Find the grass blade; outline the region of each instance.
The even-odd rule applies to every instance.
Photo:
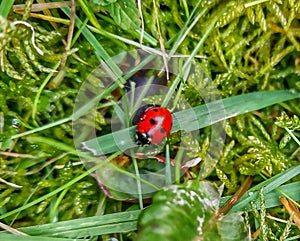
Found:
[[[131,231],[136,230],[137,226],[137,220],[141,210],[137,210],[133,211],[130,211],[111,214],[107,214],[107,215],[83,218],[67,221],[34,226],[31,227],[21,228],[22,232],[32,235],[37,236],[49,236],[77,238],[88,236],[94,236],[112,233],[118,233]]]
[[[6,1],[2,1],[0,5],[0,16],[4,17],[5,18],[7,17],[13,5],[14,1],[15,0],[4,0]]]
[[[73,239],[65,238],[56,238],[52,237],[38,236],[24,236],[11,234],[5,233],[0,233],[0,240],[11,241],[17,241],[15,240],[22,241],[58,241],[79,241],[83,239],[77,239],[71,238]]]
[[[300,196],[299,187],[299,181],[292,184],[288,184],[288,188],[284,187],[280,188],[280,190],[275,190],[279,187],[284,183],[290,180],[294,177],[300,174],[300,164],[287,170],[275,176],[270,178],[263,182],[250,189],[241,199],[230,211],[231,212],[246,210],[251,210],[250,202],[256,199],[259,205],[259,192],[262,187],[264,195],[269,195],[265,199],[268,203],[269,206],[266,205],[266,207],[271,207],[274,205],[280,205],[279,196],[284,195],[278,191],[284,190],[284,193],[291,197],[295,200],[299,200]]]
[[[255,92],[227,98],[189,109],[174,113],[173,116],[173,127],[171,133],[173,133],[179,130],[191,131],[199,129],[238,115],[244,114],[256,110],[278,103],[293,99],[300,98],[300,93],[294,91],[284,90],[278,90],[274,91],[267,91]],[[83,142],[83,147],[87,150],[91,151],[94,155],[101,155],[120,150],[120,148],[123,150],[135,147],[136,145],[133,140],[135,128],[132,127],[124,129]]]
[[[101,28],[101,27],[95,15],[94,16],[94,12],[90,9],[89,3],[88,5],[85,1],[81,0],[78,0],[78,2],[81,8],[88,18],[93,25],[97,28]]]
[[[115,75],[117,80],[118,79],[121,78],[122,74],[122,72],[119,68],[111,59],[111,58],[104,48],[99,42],[95,36],[91,33],[87,27],[82,28],[82,32],[84,36],[91,45],[95,49],[95,53],[97,57],[100,61],[104,60],[107,65],[112,71]],[[76,15],[75,20],[76,26],[80,29],[82,26],[82,22]],[[70,16],[70,8],[62,8],[62,9],[67,16]]]

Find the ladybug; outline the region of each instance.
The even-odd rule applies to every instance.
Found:
[[[134,126],[137,123],[136,140],[137,145],[144,146],[142,145],[156,144],[162,141],[164,138],[168,136],[172,128],[172,116],[168,109],[155,105],[145,105],[138,110],[135,115],[132,122]]]

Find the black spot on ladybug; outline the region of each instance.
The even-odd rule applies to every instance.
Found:
[[[157,106],[147,106],[147,108],[143,107],[144,112],[137,111],[140,116],[137,120],[137,116],[134,117],[134,121],[138,120],[137,124],[136,135],[136,143],[140,146],[152,144],[156,144],[160,142],[170,133],[172,125],[172,116],[168,109]],[[157,123],[159,119],[159,124]]]
[[[160,132],[164,134],[165,132],[166,134],[166,132],[165,128],[161,128],[160,131]]]
[[[156,122],[152,117],[149,121],[151,125],[152,123],[152,125],[156,124]]]

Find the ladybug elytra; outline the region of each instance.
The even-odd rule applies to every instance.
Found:
[[[162,107],[151,105],[146,105],[139,109],[133,119],[132,123],[137,124],[136,137],[136,141],[137,145],[144,146],[142,145],[156,144],[162,141],[166,137],[168,136],[172,128],[172,116],[168,109]]]

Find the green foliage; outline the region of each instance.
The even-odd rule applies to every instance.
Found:
[[[44,55],[43,61],[47,60],[48,57],[53,64],[53,57],[55,56],[55,52],[49,50],[49,47],[55,45],[60,39],[60,33],[53,31],[54,32],[49,32],[41,26],[38,27],[39,34],[36,33],[33,27],[30,23],[23,21],[13,21],[11,22],[0,16],[1,27],[0,46],[0,51],[2,52],[1,59],[1,69],[11,77],[18,80],[23,80],[28,76],[32,77],[37,80],[40,79],[36,72],[39,71],[49,73],[55,71],[50,68],[44,67],[41,63],[41,56]]]
[[[2,1],[0,5],[0,16],[4,17],[5,18],[7,17],[10,11],[13,4],[14,4],[14,0],[9,0],[7,1]]]
[[[167,165],[156,161],[167,159],[172,164],[167,164],[177,177],[175,181],[184,183],[174,188],[188,195],[180,195],[167,188],[158,193],[153,202],[140,219],[142,229],[138,235],[146,235],[154,240],[155,231],[160,229],[175,239],[196,238],[199,233],[197,217],[204,213],[209,217],[216,217],[217,206],[208,207],[200,201],[204,195],[199,189],[202,184],[185,184],[190,179],[205,178],[218,184],[224,183],[224,194],[233,194],[249,175],[254,176],[254,181],[248,193],[233,207],[233,211],[247,210],[248,224],[252,233],[263,226],[262,239],[283,239],[289,236],[299,237],[300,233],[292,224],[286,211],[279,207],[278,196],[287,192],[295,201],[299,201],[299,94],[289,89],[300,90],[299,31],[300,2],[293,0],[285,1],[271,0],[243,1],[233,0],[171,1],[95,0],[91,1],[79,0],[76,6],[74,35],[70,37],[70,51],[65,52],[65,46],[61,41],[68,42],[68,29],[71,25],[62,25],[73,20],[69,6],[60,7],[67,2],[55,2],[56,9],[51,8],[33,1],[17,1],[5,0],[0,3],[0,168],[0,221],[36,237],[17,236],[25,240],[66,240],[93,239],[106,240],[113,238],[126,241],[134,238],[139,211],[130,211],[138,208],[137,204],[108,199],[99,188],[99,184],[85,168],[78,155],[87,159],[100,159],[75,152],[71,120],[78,118],[85,110],[73,113],[75,99],[81,85],[91,71],[104,62],[114,75],[127,75],[125,64],[122,68],[110,61],[111,57],[134,48],[142,48],[151,53],[162,54],[162,45],[170,56],[186,58],[182,66],[188,67],[190,63],[195,62],[195,75],[185,78],[170,78],[168,85],[170,89],[162,103],[169,101],[174,108],[173,132],[168,141],[170,159],[162,151],[159,156],[144,157],[136,161],[137,172],[132,162],[128,171],[125,166],[114,169],[115,179],[120,173],[130,174],[136,178],[138,171],[150,171]],[[101,168],[107,167],[109,161],[120,155],[109,125],[113,106],[124,93],[122,89],[125,79],[121,78],[98,99],[96,120],[97,138],[85,143],[96,150],[99,141],[106,155],[111,154]],[[224,240],[228,230],[237,237],[236,230],[244,230],[245,224],[236,216],[229,216],[229,222],[213,222]],[[259,199],[258,191],[264,186],[266,209],[261,195],[261,206],[254,207],[251,214],[250,200]],[[212,136],[212,128],[224,121],[219,134],[226,135],[225,142],[221,142],[219,136]],[[120,131],[120,141],[129,144],[127,131],[134,135],[135,128]],[[47,18],[42,20],[31,15],[31,9],[38,6],[47,7],[37,13]],[[21,16],[12,9],[13,4],[25,3],[24,12]],[[178,112],[175,107],[183,105],[175,99],[186,98],[192,108],[185,106]],[[0,240],[16,240],[16,235],[0,232]],[[226,108],[216,107],[216,99],[208,97],[217,93]],[[179,196],[189,205],[179,206],[174,198]],[[209,204],[219,201],[219,192],[214,200],[208,195]],[[65,67],[59,66],[59,61],[67,55]],[[197,115],[195,119],[188,119],[190,111]],[[114,198],[128,199],[128,194],[123,194]],[[287,220],[288,225],[281,225],[278,219]],[[186,165],[180,177],[182,159]],[[276,217],[275,221],[268,218],[267,212]],[[189,224],[186,229],[191,232],[182,231],[183,224]],[[215,148],[213,141],[220,144],[223,148]],[[182,132],[184,145],[179,147]],[[163,172],[160,177],[164,180],[168,179]],[[71,219],[70,223],[55,222]],[[139,206],[143,206],[140,193]],[[183,76],[188,68],[182,68]],[[285,183],[282,189],[274,190]],[[194,201],[191,194],[198,196]],[[52,82],[59,83],[53,88]],[[141,13],[137,4],[141,3]],[[88,109],[90,101],[84,107]],[[84,217],[97,216],[90,219]]]
[[[251,205],[253,209],[253,215],[256,220],[259,224],[255,224],[260,228],[260,239],[264,241],[272,240],[277,241],[286,240],[289,236],[292,231],[291,227],[292,223],[292,220],[293,216],[291,215],[289,219],[287,221],[285,227],[283,226],[285,225],[278,224],[271,219],[267,220],[267,211],[265,205],[265,200],[263,192],[261,188],[260,195],[260,210],[259,212],[257,205],[256,207],[252,201]]]
[[[213,184],[205,182],[192,181],[194,182],[188,182],[182,185],[175,185],[165,188],[157,193],[153,198],[152,206],[143,211],[139,220],[139,231],[137,240],[141,240],[145,241],[152,240],[157,240],[176,241],[201,240],[205,241],[212,240],[234,240],[238,241],[245,240],[250,240],[249,234],[247,228],[241,215],[237,213],[227,215],[221,218],[217,215],[219,200],[222,192]]]
[[[118,0],[114,1],[95,1],[93,2],[103,6],[103,10],[108,11],[108,12],[112,17],[117,25],[121,27],[122,29],[126,30],[130,30],[130,29],[134,30],[140,27],[140,23],[138,10],[136,4],[131,0]]]
[[[122,212],[100,216],[91,217],[85,218],[80,218],[72,220],[59,222],[60,223],[55,222],[37,226],[26,227],[19,229],[23,232],[30,234],[30,236],[22,236],[24,241],[35,240],[36,237],[42,237],[44,241],[44,239],[51,241],[68,240],[66,241],[77,240],[81,240],[86,239],[91,236],[104,235],[108,233],[119,232],[126,230],[127,231],[131,231],[136,229],[138,215],[140,214],[140,210],[131,210],[133,211]],[[14,235],[2,232],[0,235],[1,239],[9,240],[13,240]]]
[[[275,124],[282,128],[287,128],[291,130],[292,131],[299,131],[300,129],[300,120],[298,116],[294,115],[293,117],[290,117],[284,112],[283,111],[280,117],[277,117]]]
[[[281,141],[287,138],[283,135],[278,143],[277,130],[275,125],[271,126],[273,135],[270,135],[262,123],[252,115],[245,115],[230,120],[231,132],[232,132],[231,139],[231,143],[227,145],[226,150],[219,163],[219,166],[217,170],[217,175],[225,184],[229,190],[235,190],[238,181],[236,171],[238,171],[244,175],[254,175],[260,173],[262,173],[268,177],[281,172],[292,165],[293,165],[293,161],[289,158],[289,154],[296,150],[296,146],[287,152],[282,150]]]

